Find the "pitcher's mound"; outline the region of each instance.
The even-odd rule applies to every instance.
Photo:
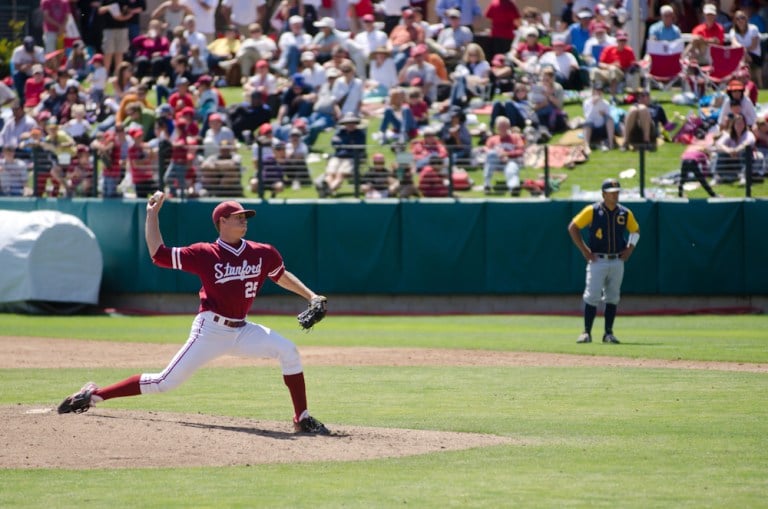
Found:
[[[324,461],[349,461],[415,455],[433,452],[510,444],[525,444],[530,442],[501,436],[467,433],[351,426],[325,423],[333,433],[330,437],[295,434],[291,423],[197,414],[185,414],[93,408],[86,413],[58,415],[54,408],[19,406],[0,407],[0,419],[3,423],[1,468],[68,468],[72,469],[217,466]]]

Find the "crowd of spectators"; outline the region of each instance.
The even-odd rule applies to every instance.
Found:
[[[361,172],[362,191],[367,197],[443,196],[453,163],[482,166],[484,192],[492,193],[494,173],[502,172],[507,193],[518,196],[526,146],[575,127],[582,128],[585,155],[598,145],[605,150],[653,147],[657,136],[672,128],[664,110],[653,98],[645,74],[650,60],[630,44],[627,2],[568,1],[559,16],[547,16],[534,7],[519,8],[513,0],[492,0],[484,12],[476,0],[350,2],[347,9],[299,0],[285,0],[271,13],[263,0],[166,0],[149,14],[144,0],[105,0],[72,13],[64,0],[42,0],[45,23],[42,46],[28,35],[12,55],[12,72],[0,87],[0,101],[9,108],[1,132],[0,194],[143,196],[160,187],[179,196],[242,196],[244,180],[253,192],[282,193],[285,189],[314,185],[320,197],[335,196],[356,170]],[[742,150],[768,144],[764,121],[758,118],[752,94],[761,85],[764,23],[753,3],[744,1],[728,16],[713,2],[694,10],[681,2],[662,2],[647,29],[648,41],[675,41],[692,34],[683,56],[689,69],[709,65],[707,47],[714,44],[740,45],[746,49],[743,65],[720,98],[718,121],[713,124],[714,148],[732,166]],[[334,130],[324,173],[312,182],[306,164],[320,133]],[[71,13],[78,22],[81,37],[65,45],[64,56],[53,57]],[[470,121],[477,106],[489,106],[492,120],[476,141]],[[396,151],[397,164],[383,166],[378,148],[369,161],[367,139]],[[582,101],[583,118],[568,118],[563,109],[566,99]],[[221,87],[241,87],[242,101],[227,105]],[[484,15],[490,22],[490,38],[478,39],[475,22]],[[24,168],[36,167],[31,189],[22,185]],[[381,117],[379,130],[368,133],[368,118]],[[241,161],[241,147],[251,147],[252,161]],[[139,22],[141,14],[151,17],[144,28]],[[217,33],[216,12],[224,19]]]

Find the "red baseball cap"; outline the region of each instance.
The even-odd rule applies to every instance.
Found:
[[[222,217],[228,217],[234,214],[243,214],[248,218],[252,217],[256,214],[256,210],[244,209],[241,204],[235,201],[224,201],[215,207],[212,216],[213,222],[216,226]]]
[[[264,135],[273,131],[272,128],[271,124],[267,123],[263,123],[259,128],[258,131],[260,135]]]
[[[375,20],[375,16],[372,14],[364,14],[366,15],[362,16],[362,21],[367,22],[374,22]]]

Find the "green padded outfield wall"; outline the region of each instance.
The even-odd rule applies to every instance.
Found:
[[[587,202],[465,201],[442,200],[414,202],[340,202],[311,200],[293,203],[246,202],[258,215],[250,221],[248,238],[276,245],[289,267],[311,286],[329,294],[581,294],[584,283],[584,262],[565,231],[570,220]],[[764,234],[768,215],[768,201],[728,201],[655,202],[649,201],[626,202],[641,224],[642,238],[625,274],[623,293],[649,295],[768,295],[768,235]],[[107,293],[198,292],[198,279],[185,273],[156,268],[147,256],[143,230],[146,203],[134,200],[66,199],[0,199],[0,209],[19,210],[54,209],[77,216],[95,232],[104,256],[103,291]],[[217,238],[210,216],[217,201],[166,202],[161,213],[161,228],[167,245],[183,245]],[[266,285],[265,293],[282,293],[276,285]]]

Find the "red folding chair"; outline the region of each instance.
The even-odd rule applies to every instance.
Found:
[[[681,60],[684,47],[683,41],[656,41],[650,40],[646,42],[646,47],[648,60],[644,67],[644,74],[649,86],[655,86],[666,91],[676,84],[683,82],[683,68]]]
[[[745,55],[745,48],[740,46],[726,46],[710,45],[709,50],[711,65],[707,66],[701,68],[707,84],[717,91],[722,91],[741,66]]]

